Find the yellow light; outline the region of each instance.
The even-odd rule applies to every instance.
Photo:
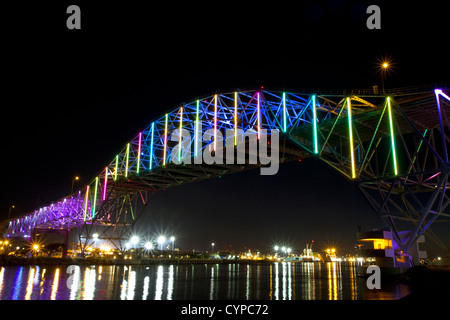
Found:
[[[389,66],[390,65],[386,62],[382,64],[382,67],[385,69],[387,69]]]
[[[39,245],[35,244],[34,246],[33,244],[33,249],[36,250],[40,249],[39,248]]]
[[[76,175],[75,180],[79,180],[79,177],[77,176]]]

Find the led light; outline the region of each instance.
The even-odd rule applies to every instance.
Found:
[[[236,147],[237,143],[237,135],[238,123],[237,125],[238,119],[238,115],[237,110],[238,112],[237,105],[237,92],[235,92],[235,97],[234,95],[235,101],[234,105],[235,109],[235,115],[234,119],[235,121],[234,125],[235,129],[234,138],[234,144]]]
[[[286,132],[287,130],[287,120],[286,105],[285,92],[283,92],[283,96],[282,100],[283,106],[283,132]]]
[[[257,92],[257,133],[258,131],[257,137],[259,141],[260,138],[260,92]]]
[[[105,170],[105,175],[104,188],[102,196],[102,200],[105,201],[106,197],[107,184],[108,178],[108,167],[106,167]]]
[[[127,144],[126,155],[126,159],[125,178],[129,177],[128,176],[128,169],[129,159],[129,155],[130,143]]]
[[[153,149],[154,133],[154,123],[153,121],[151,128],[151,140],[150,153],[149,166],[149,170],[152,170],[153,158]]]
[[[180,117],[179,134],[179,142],[178,159],[181,164],[182,152],[182,130],[183,112],[183,107],[180,107]]]
[[[444,128],[442,119],[442,115],[440,102],[439,95],[440,95],[444,97],[448,100],[450,100],[450,99],[447,95],[443,93],[441,89],[436,89],[435,92],[437,105],[438,109],[438,113],[440,126],[441,132],[444,132]],[[445,137],[442,133],[442,143],[444,150],[443,150],[445,157],[445,161],[448,162],[448,158],[447,145],[445,138]]]
[[[394,135],[393,124],[393,120],[392,116],[391,109],[390,97],[387,97],[388,107],[388,111],[390,127],[391,141],[393,156],[393,158],[394,172],[396,176],[398,173],[397,165],[396,152]]]
[[[115,170],[114,177],[114,181],[118,180],[117,179],[118,173],[118,160],[119,156],[117,155],[116,155]]]
[[[167,165],[166,164],[166,159],[167,147],[167,143],[168,125],[168,114],[166,114],[165,119],[165,125],[164,142],[163,160],[163,166]]]
[[[318,152],[318,145],[317,124],[316,105],[316,97],[314,94],[312,97],[313,102],[312,106],[313,112],[313,127],[314,145],[314,153],[317,154]]]
[[[197,157],[198,153],[198,149],[199,131],[199,100],[197,100],[196,111],[196,116],[195,129],[195,133],[194,150],[194,156]]]
[[[85,202],[84,218],[84,221],[86,221],[87,210],[88,204],[89,188],[89,184],[86,189]]]
[[[140,167],[140,162],[141,146],[142,136],[142,132],[140,132],[139,135],[138,148],[137,163],[137,167],[136,174],[139,175]]]
[[[350,98],[347,98],[348,119],[349,132],[350,148],[351,160],[352,178],[354,178],[356,177],[355,166],[354,151],[353,144],[352,120],[351,107]]]
[[[96,206],[97,195],[98,189],[99,178],[97,176],[95,180],[94,198],[92,209],[92,218],[96,217],[95,216]]]
[[[217,94],[213,97],[215,98],[214,111],[214,139],[213,150],[216,151],[217,143],[217,109]]]

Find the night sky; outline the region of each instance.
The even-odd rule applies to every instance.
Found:
[[[391,57],[395,67],[384,84],[388,88],[449,81],[448,36],[450,32],[447,8],[427,2],[423,7],[411,2],[396,6],[385,1],[303,1],[301,6],[290,2],[258,2],[244,6],[239,2],[222,2],[201,7],[191,2],[143,6],[105,2],[97,7],[85,2],[19,5],[4,10],[2,88],[2,192],[0,206],[0,218],[7,218],[9,205],[15,204],[12,215],[21,214],[69,194],[73,176],[82,177],[76,189],[91,181],[129,140],[152,121],[180,104],[217,92],[260,87],[284,90],[366,88],[382,84],[376,64],[384,57]],[[143,236],[164,232],[167,236],[176,235],[176,246],[188,250],[208,250],[212,241],[222,250],[225,245],[237,250],[247,247],[267,250],[277,243],[286,243],[298,251],[304,248],[305,241],[315,240],[316,250],[330,244],[345,249],[352,248],[358,224],[365,230],[383,226],[356,186],[321,161],[311,158],[302,161],[283,164],[276,176],[260,176],[257,170],[181,186],[156,194],[135,230]],[[66,9],[72,3],[81,7],[81,30],[68,30]],[[381,7],[381,30],[368,30],[366,9],[372,3]]]

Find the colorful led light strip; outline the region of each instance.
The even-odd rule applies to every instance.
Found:
[[[440,95],[444,97],[448,100],[450,101],[450,97],[449,97],[444,93],[443,93],[441,89],[436,89],[435,92],[438,109],[438,113],[440,126],[441,132],[444,132],[444,127],[443,123],[442,118],[441,106],[439,96]],[[443,152],[445,156],[445,161],[448,162],[448,158],[447,145],[444,134],[442,134],[442,144],[444,149]]]
[[[127,144],[126,155],[126,162],[125,166],[126,166],[125,174],[125,178],[129,177],[128,176],[128,171],[129,159],[129,155],[130,143]]]
[[[214,111],[214,138],[213,151],[216,151],[217,141],[216,142],[217,138],[217,94],[213,97],[215,98]]]
[[[283,132],[285,133],[287,130],[287,120],[286,107],[286,103],[285,92],[283,92],[282,100],[283,106]]]
[[[84,218],[84,221],[86,221],[87,210],[88,204],[89,188],[89,184],[86,189],[85,202]]]
[[[108,178],[108,167],[106,167],[105,170],[105,176],[104,187],[102,196],[102,200],[105,201],[106,197],[107,184]]]
[[[443,96],[444,97],[448,100],[450,101],[450,97],[444,93],[441,89],[436,89],[435,92],[436,96],[439,95]]]
[[[116,155],[115,170],[114,177],[114,181],[118,180],[117,179],[118,173],[118,160],[119,156],[117,155]]]
[[[393,124],[393,120],[392,116],[391,109],[390,97],[387,97],[388,109],[389,121],[390,125],[391,143],[393,155],[393,158],[394,172],[396,176],[398,173],[397,163],[396,154],[395,142],[394,135]]]
[[[258,131],[257,135],[258,141],[260,138],[260,133],[261,135],[260,128],[260,92],[257,92],[257,133]]]
[[[198,149],[199,131],[199,100],[197,100],[196,111],[196,116],[195,129],[195,133],[194,150],[194,156],[197,157],[198,153]]]
[[[316,105],[316,97],[314,94],[312,97],[313,102],[312,106],[313,112],[313,127],[314,145],[314,153],[317,154],[318,152],[318,139],[317,128],[317,124]]]
[[[137,167],[136,174],[139,175],[140,167],[140,161],[141,149],[142,133],[142,132],[139,133],[138,150],[137,163]]]
[[[180,107],[180,117],[179,134],[179,146],[178,155],[178,159],[181,163],[182,151],[182,131],[183,113],[183,107]]]
[[[97,195],[98,189],[99,179],[97,176],[95,180],[94,198],[92,209],[92,220],[95,216],[96,207]]]
[[[237,104],[238,106],[237,99],[237,93],[236,91],[234,96],[235,100],[234,105],[235,109],[234,124],[235,129],[234,136],[234,144],[236,147],[237,143],[237,138],[238,120],[238,115],[237,110],[238,112]]]
[[[151,128],[151,140],[150,153],[149,166],[149,170],[152,170],[153,158],[153,148],[154,132],[154,123],[153,121]]]
[[[349,133],[350,144],[351,164],[352,174],[352,178],[355,178],[356,176],[355,167],[354,150],[353,143],[352,120],[351,107],[350,98],[347,98],[348,119]]]
[[[168,125],[168,114],[166,114],[165,119],[165,125],[164,142],[163,160],[163,166],[167,165],[166,164],[166,159],[167,147],[167,143]]]

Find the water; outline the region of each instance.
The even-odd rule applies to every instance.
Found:
[[[382,285],[381,290],[369,290],[366,286],[366,279],[357,277],[355,264],[350,262],[314,263],[283,263],[268,264],[225,264],[191,265],[159,265],[143,266],[139,265],[117,266],[84,266],[67,268],[69,266],[14,266],[0,267],[0,300],[229,300],[335,300],[398,299],[410,293],[410,289],[403,285]]]

